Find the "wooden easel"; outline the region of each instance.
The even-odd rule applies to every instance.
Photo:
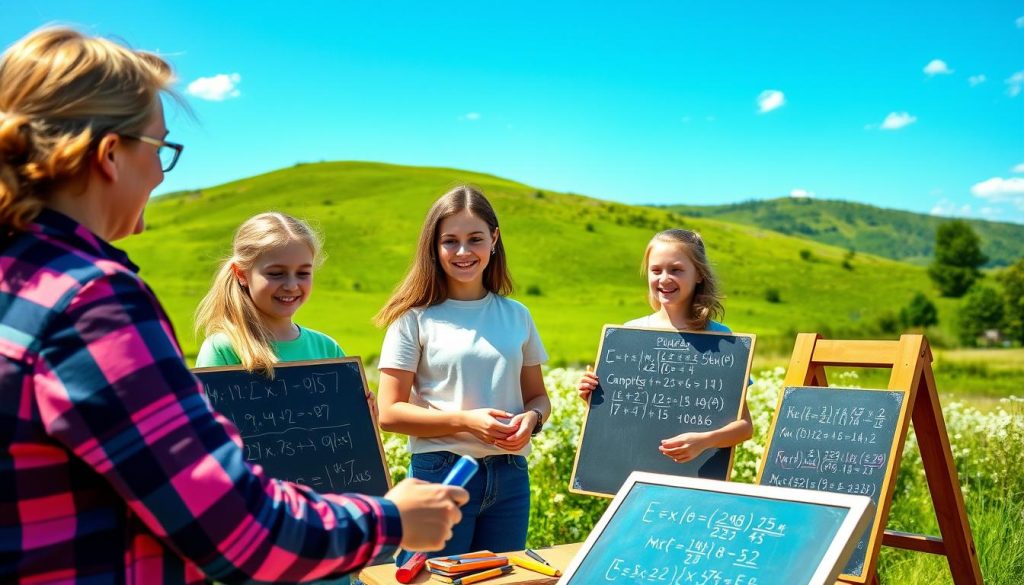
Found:
[[[981,585],[983,581],[941,409],[931,366],[932,356],[928,343],[923,335],[903,335],[896,341],[824,340],[818,333],[798,334],[783,386],[828,386],[824,367],[892,368],[888,388],[906,390],[925,473],[942,538],[885,530],[881,539],[873,539],[875,545],[866,555],[864,579],[841,578],[836,585],[865,582],[878,585],[877,562],[880,545],[946,556],[955,585]],[[882,531],[888,518],[892,497],[879,502],[880,520],[875,530]],[[904,441],[906,432],[905,427],[896,439]],[[896,467],[893,478],[900,463],[898,459],[892,463]]]

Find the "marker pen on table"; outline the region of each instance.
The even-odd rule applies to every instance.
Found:
[[[456,463],[442,483],[444,485],[452,485],[460,487],[464,487],[476,472],[479,466],[475,459],[465,454]],[[396,572],[396,580],[403,584],[410,583],[423,568],[427,559],[427,553],[420,553],[412,554]],[[399,555],[405,552],[400,550]]]

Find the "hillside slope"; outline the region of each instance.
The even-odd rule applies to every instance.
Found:
[[[788,353],[795,331],[857,331],[884,313],[898,311],[918,289],[936,299],[923,268],[859,253],[851,271],[840,266],[846,250],[743,225],[705,218],[688,218],[667,210],[631,206],[574,195],[551,193],[497,177],[453,169],[408,167],[374,163],[342,162],[301,165],[199,191],[157,197],[147,211],[148,231],[122,242],[167,306],[187,354],[194,355],[198,342],[192,334],[192,312],[206,291],[218,260],[228,254],[233,231],[249,216],[267,210],[281,210],[312,221],[325,236],[328,259],[318,274],[312,300],[299,313],[298,321],[336,337],[349,354],[375,359],[383,336],[370,322],[409,264],[424,215],[434,199],[461,181],[481,186],[497,210],[518,289],[515,296],[530,306],[553,363],[592,361],[597,349],[601,326],[646,314],[646,283],[638,268],[646,242],[656,230],[681,226],[702,232],[727,294],[725,320],[734,330],[759,334],[759,349]],[[765,289],[776,288],[782,302],[770,303],[765,300]],[[937,301],[943,318],[953,310],[949,301]],[[813,249],[812,261],[800,260],[801,249]]]
[[[922,265],[928,264],[933,256],[936,228],[948,218],[876,207],[859,203],[808,198],[778,198],[715,206],[676,205],[665,208],[688,216],[712,218],[755,226],[840,247]],[[1008,266],[1024,255],[1024,225],[978,220],[966,220],[980,237],[984,253],[989,257],[988,267]]]

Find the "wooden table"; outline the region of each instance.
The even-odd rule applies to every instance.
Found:
[[[559,578],[544,575],[516,566],[511,573],[500,577],[483,581],[482,585],[504,585],[508,584],[525,585],[554,585]],[[564,572],[580,547],[582,543],[573,543],[541,549],[534,549],[554,567]],[[359,574],[359,578],[367,585],[401,585],[395,578],[396,567],[392,564],[386,564],[364,569]],[[413,584],[440,583],[430,578],[430,573],[425,568],[412,582]],[[503,555],[508,554],[514,554],[526,557],[524,550],[511,553],[498,553]]]

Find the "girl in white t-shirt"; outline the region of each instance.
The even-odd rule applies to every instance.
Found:
[[[729,328],[713,319],[723,312],[717,281],[707,257],[703,239],[695,232],[683,229],[670,229],[658,233],[651,239],[644,253],[642,269],[647,276],[649,302],[655,313],[629,321],[624,325],[633,326],[695,331],[730,332]],[[745,403],[741,418],[713,431],[684,433],[663,439],[658,447],[661,453],[679,463],[690,461],[710,447],[729,448],[752,437],[752,421]],[[599,380],[589,367],[578,383],[579,396],[586,400],[597,386]]]
[[[388,327],[380,357],[379,409],[381,429],[410,435],[411,477],[434,482],[441,481],[461,454],[480,459],[481,468],[467,485],[471,501],[462,508],[463,519],[454,529],[443,555],[486,549],[498,552],[524,549],[527,534],[530,496],[526,459],[532,435],[538,433],[551,408],[540,369],[547,356],[529,312],[523,305],[506,297],[513,287],[494,209],[480,191],[463,185],[437,199],[425,219],[412,268],[376,317],[377,325]]]

